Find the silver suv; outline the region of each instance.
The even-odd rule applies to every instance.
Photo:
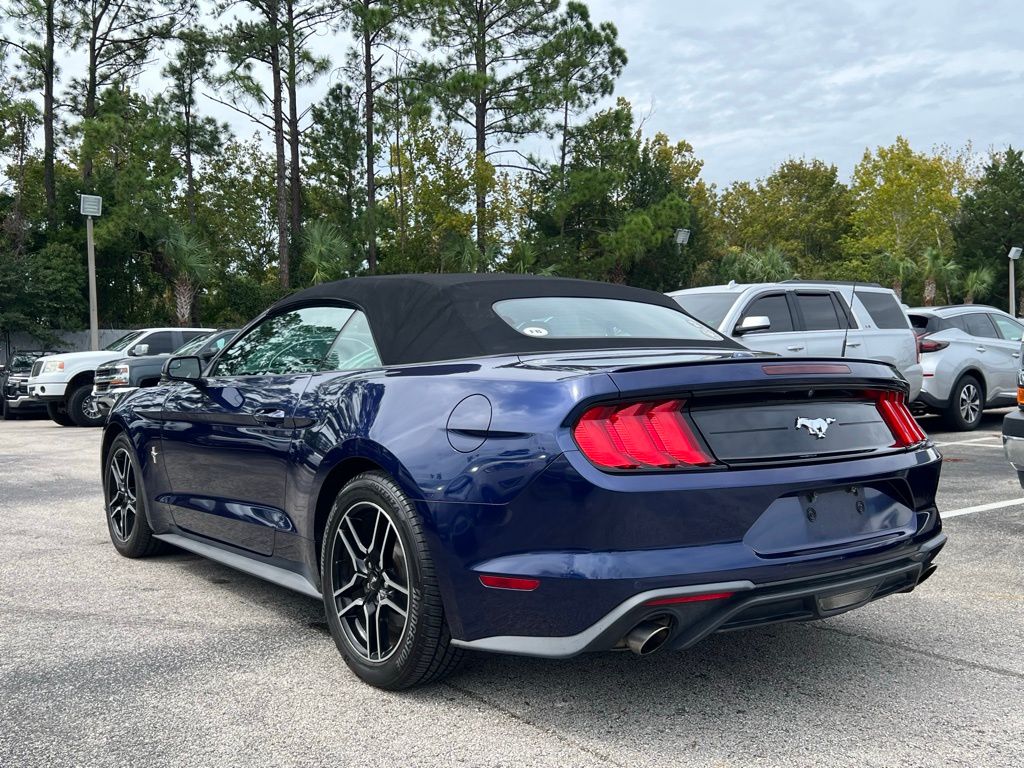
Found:
[[[922,388],[922,373],[915,336],[908,319],[894,292],[878,285],[805,281],[787,281],[779,283],[721,285],[682,290],[669,293],[688,313],[752,349],[794,356],[865,358],[889,363],[898,369],[910,386],[910,400],[914,399]]]
[[[925,382],[918,402],[930,411],[942,413],[954,429],[971,430],[979,425],[983,409],[1011,406],[1017,403],[1017,379],[1024,326],[1008,314],[995,308],[979,305],[960,305],[956,306],[915,308],[907,311],[917,333]]]

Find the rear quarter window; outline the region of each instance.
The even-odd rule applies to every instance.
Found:
[[[855,294],[867,311],[877,328],[884,329],[905,329],[909,327],[907,317],[893,294],[887,292],[869,291],[865,291]]]

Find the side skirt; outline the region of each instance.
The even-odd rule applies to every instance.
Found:
[[[323,597],[317,588],[301,574],[273,565],[260,562],[248,557],[199,541],[177,534],[155,534],[154,537],[174,546],[194,553],[244,573],[270,582],[318,600]]]

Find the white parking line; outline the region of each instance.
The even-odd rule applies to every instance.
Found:
[[[940,515],[944,519],[975,513],[1016,506],[1020,505],[1024,505],[1024,498],[1019,498],[984,504],[950,511],[940,511]]]
[[[937,442],[934,444],[938,447],[943,447],[953,445],[978,445],[990,447],[1001,447],[1000,435],[993,435],[980,438],[975,438],[968,440]],[[1000,442],[985,442],[995,440]]]

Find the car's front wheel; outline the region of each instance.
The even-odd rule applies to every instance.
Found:
[[[46,407],[48,417],[58,425],[67,427],[75,425],[68,412],[64,402],[47,402]]]
[[[950,402],[945,414],[947,421],[952,428],[958,431],[970,431],[976,429],[980,424],[984,408],[984,392],[981,384],[975,376],[968,374],[959,379],[952,390]]]
[[[106,517],[111,540],[116,550],[122,555],[129,558],[138,558],[155,554],[163,549],[163,543],[154,537],[148,521],[145,487],[140,466],[135,454],[134,446],[125,434],[120,434],[114,439],[104,461],[104,488]]]
[[[92,384],[83,384],[73,390],[67,400],[67,411],[74,423],[80,427],[101,427],[105,420],[105,414],[101,411],[92,395]]]
[[[349,667],[365,682],[384,689],[399,690],[440,679],[455,668],[462,656],[461,650],[452,645],[434,569],[420,521],[411,502],[387,474],[369,471],[354,478],[340,491],[327,521],[321,557],[322,588],[328,624],[337,646]]]

